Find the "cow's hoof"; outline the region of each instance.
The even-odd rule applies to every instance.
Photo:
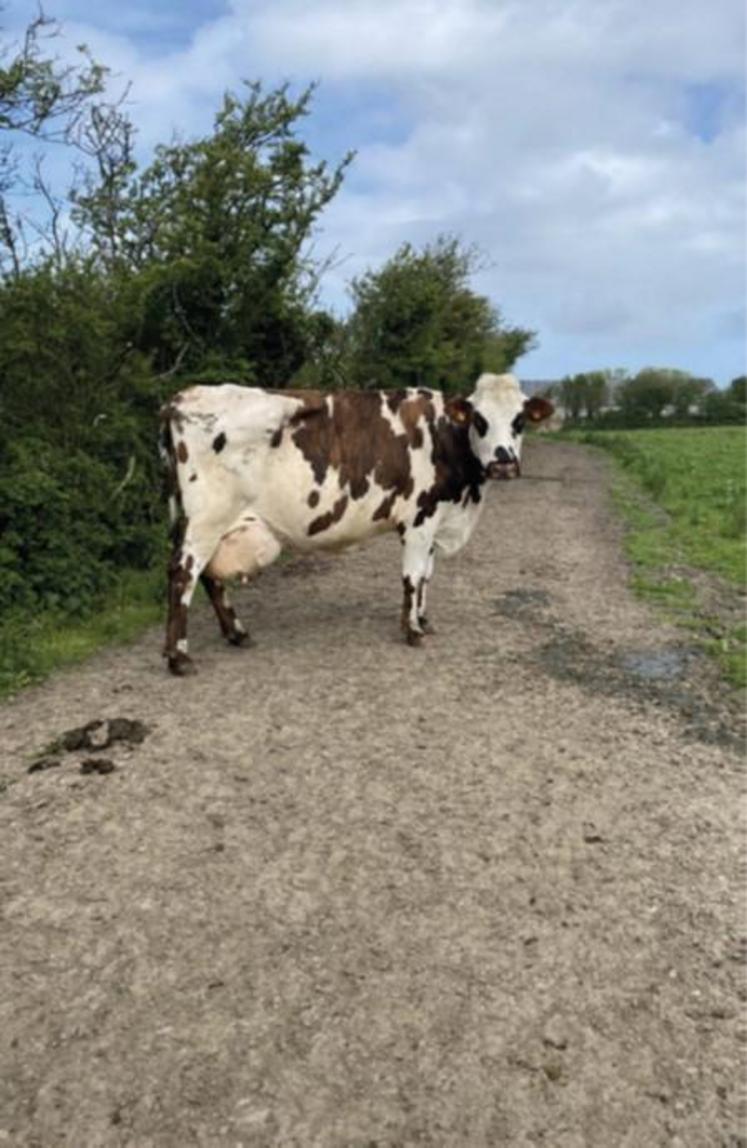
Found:
[[[425,616],[419,616],[418,622],[424,634],[428,635],[432,635],[436,632],[433,626]]]
[[[196,673],[196,668],[194,662],[187,654],[179,653],[168,657],[168,668],[171,673],[176,676],[187,676]]]
[[[227,636],[228,643],[236,647],[248,647],[254,644],[252,639],[249,633],[245,631],[236,631]]]
[[[423,634],[419,632],[409,629],[406,633],[406,641],[408,646],[415,647],[422,645]]]

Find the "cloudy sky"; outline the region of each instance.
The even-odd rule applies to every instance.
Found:
[[[537,329],[540,346],[517,365],[525,378],[548,378],[599,367],[677,366],[725,382],[745,370],[745,21],[743,0],[126,0],[45,0],[44,11],[64,25],[58,52],[82,40],[131,87],[129,115],[138,126],[143,159],[156,142],[208,131],[223,91],[255,78],[272,87],[287,80],[299,90],[311,80],[320,85],[304,132],[316,156],[337,162],[349,148],[358,153],[341,191],[322,219],[316,250],[337,255],[323,289],[323,300],[340,314],[348,307],[347,281],[384,261],[406,240],[419,246],[442,233],[455,234],[484,252],[485,268],[474,281],[510,322]],[[1,16],[6,41],[37,11],[27,0],[6,0]]]

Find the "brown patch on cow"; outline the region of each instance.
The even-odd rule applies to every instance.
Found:
[[[231,645],[243,645],[249,643],[249,635],[240,625],[234,610],[227,598],[223,582],[203,572],[200,577],[202,583],[215,611],[222,634]]]
[[[410,621],[412,608],[416,593],[416,589],[408,576],[404,576],[403,581],[404,595],[401,619],[401,626],[406,638],[408,645],[415,646],[420,645],[422,640],[422,634],[411,627]]]
[[[434,414],[431,402],[423,397],[409,397],[407,392],[394,392],[386,397],[376,392],[336,392],[329,403],[313,411],[314,417],[293,416],[299,424],[293,433],[293,440],[311,466],[316,482],[321,486],[329,468],[336,471],[341,488],[347,488],[352,499],[363,498],[373,481],[385,490],[407,498],[414,490],[409,451],[423,442],[422,431],[414,425],[423,416],[432,421]],[[403,432],[398,434],[384,414],[384,403],[403,420]]]
[[[176,457],[174,445],[172,422],[168,409],[164,407],[160,413],[161,424],[160,429],[160,447],[164,464],[163,482],[164,494],[169,500],[173,500],[172,505],[176,511],[175,522],[182,516],[182,504],[181,491],[178,478]]]
[[[227,440],[224,432],[220,432],[213,440],[212,446],[215,453],[220,453],[224,449]]]
[[[183,544],[187,525],[186,519],[182,516],[174,524],[172,536],[172,551],[168,568],[168,612],[164,655],[169,658],[170,667],[175,672],[182,672],[171,664],[173,659],[178,658],[176,647],[179,640],[187,638],[187,607],[181,600],[192,580],[191,570],[194,564],[194,556],[188,555],[182,565]]]
[[[309,495],[307,500],[309,507],[313,508],[317,506],[320,500],[320,495],[318,490],[313,490]]]
[[[434,514],[440,502],[447,501],[466,505],[468,501],[480,502],[481,488],[485,478],[484,469],[472,451],[469,441],[468,423],[456,424],[445,414],[430,426],[432,445],[432,458],[435,468],[434,482],[430,487],[420,492],[417,502],[418,511],[413,524],[416,528]]]
[[[189,481],[192,482],[196,481],[198,477],[196,473],[190,476]]]
[[[406,395],[399,405],[396,412],[399,416],[407,436],[409,446],[414,449],[422,448],[424,441],[424,437],[422,429],[418,424],[422,418],[429,425],[433,423],[435,416],[435,411],[431,398],[423,395],[419,392],[416,398]]]
[[[311,522],[308,528],[308,535],[311,536],[323,532],[342,518],[349,501],[347,495],[343,495],[334,505],[332,510],[318,517]]]
[[[404,598],[401,619],[401,627],[403,631],[408,632],[410,625],[410,620],[414,591],[413,585],[409,577],[405,576],[403,579]]]
[[[186,443],[182,440],[180,440],[177,446],[176,455],[179,462],[183,464],[187,462],[189,455]]]
[[[386,520],[390,516],[393,505],[397,497],[396,491],[384,499],[376,509],[372,517],[372,521]]]

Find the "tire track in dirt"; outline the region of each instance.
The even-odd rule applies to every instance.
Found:
[[[201,673],[183,681],[165,675],[156,632],[25,693],[1,709],[0,1144],[81,1148],[264,1145],[381,1148],[410,1145],[685,1146],[739,1148],[746,1134],[739,1093],[744,1050],[745,928],[738,881],[740,769],[735,715],[711,668],[626,590],[619,531],[609,511],[606,462],[572,446],[530,442],[524,480],[494,489],[483,522],[464,554],[437,567],[430,610],[438,632],[418,651],[398,637],[399,549],[395,538],[340,557],[273,568],[238,597],[258,643],[246,652],[223,647],[206,607],[195,613],[193,649]],[[138,720],[151,731],[141,745],[109,745],[113,772],[82,775],[75,751],[53,769],[25,772],[33,757],[64,730],[114,716]]]

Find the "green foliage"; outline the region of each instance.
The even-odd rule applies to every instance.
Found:
[[[45,42],[56,35],[59,29],[57,23],[40,13],[27,27],[22,45],[0,70],[0,131],[24,132],[37,137],[67,141],[74,139],[91,104],[91,99],[102,92],[107,70],[91,60],[85,45],[78,48],[80,61],[77,65],[64,65],[49,55]]]
[[[739,392],[730,389],[725,392],[715,391],[705,395],[701,410],[701,418],[704,423],[715,425],[723,425],[743,423],[747,420],[747,408],[744,401],[740,400],[738,396]]]
[[[379,271],[367,273],[352,283],[354,310],[348,327],[351,344],[349,374],[351,384],[358,387],[395,388],[405,386],[428,386],[448,390],[464,389],[472,384],[483,370],[505,371],[533,345],[533,332],[502,326],[500,316],[488,299],[470,290],[469,278],[476,269],[476,252],[463,249],[455,238],[443,238],[419,252],[406,243]]]
[[[156,413],[163,393],[143,360],[121,341],[117,301],[109,285],[92,272],[90,265],[73,260],[63,269],[46,262],[0,284],[0,571],[0,611],[57,608],[81,615],[112,582],[118,568],[148,566],[161,544],[163,514],[160,471],[153,444]]]
[[[728,398],[737,403],[743,404],[747,404],[747,375],[741,375],[731,380],[727,392]]]
[[[583,373],[566,377],[553,387],[554,394],[564,410],[566,423],[571,425],[580,423],[600,429],[644,428],[660,425],[723,425],[745,422],[747,411],[744,398],[745,388],[743,377],[734,379],[726,391],[719,391],[712,380],[695,376],[684,371],[667,368],[647,368],[632,376],[621,370],[607,370]]]
[[[265,385],[284,387],[306,359],[312,335],[307,312],[309,281],[302,250],[319,214],[338,190],[350,156],[332,171],[323,163],[311,163],[307,147],[296,137],[297,122],[308,113],[312,89],[291,100],[285,87],[265,95],[255,83],[242,98],[227,94],[210,135],[198,140],[157,147],[154,162],[140,174],[131,174],[130,150],[123,141],[111,169],[76,196],[76,219],[90,230],[93,245],[104,267],[127,279],[131,321],[129,335],[134,345],[149,355],[157,371],[171,370],[175,364],[184,372],[202,368],[207,358],[244,377],[260,364]]]
[[[621,412],[623,425],[630,426],[644,426],[661,420],[667,412],[677,420],[683,420],[693,413],[700,410],[707,395],[716,388],[711,380],[696,377],[685,372],[672,369],[646,368],[630,379],[621,384],[617,391],[616,400]]]

